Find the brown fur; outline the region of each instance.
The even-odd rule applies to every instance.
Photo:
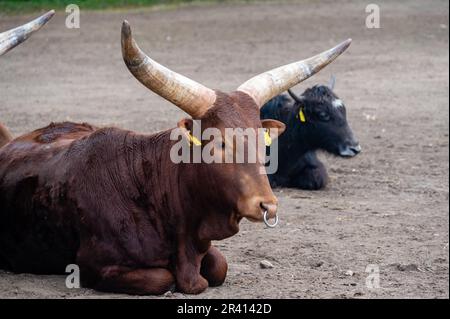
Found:
[[[0,123],[0,148],[8,143],[12,140],[12,136],[5,126]]]
[[[101,290],[137,294],[161,294],[175,284],[178,290],[187,293],[200,293],[209,286],[220,285],[225,279],[227,268],[226,260],[217,249],[211,246],[211,241],[224,239],[238,233],[240,220],[244,217],[261,221],[261,202],[277,205],[266,176],[259,174],[260,164],[173,164],[169,157],[169,151],[174,142],[169,139],[170,130],[153,135],[144,135],[115,128],[96,128],[89,125],[66,122],[49,126],[18,138],[0,149],[0,267],[17,272],[46,273],[62,273],[68,264],[75,263],[80,266],[82,285]],[[209,127],[260,127],[259,110],[252,100],[244,93],[224,94],[219,92],[217,102],[202,119],[202,129]]]

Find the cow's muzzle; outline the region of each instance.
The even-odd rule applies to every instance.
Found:
[[[346,145],[346,146],[339,149],[339,155],[343,157],[353,157],[360,153],[361,151],[362,150],[360,145],[358,144],[354,145]]]
[[[261,203],[261,208],[264,210],[263,215],[263,220],[267,227],[272,228],[276,227],[279,221],[279,218],[277,214],[277,205],[275,204],[269,204]],[[269,219],[273,219],[271,218],[275,219],[273,223],[269,222]]]
[[[263,219],[266,226],[270,228],[272,228],[276,227],[279,221],[279,219],[278,215],[275,215],[275,221],[272,223],[269,222],[268,215],[268,210],[264,211]]]

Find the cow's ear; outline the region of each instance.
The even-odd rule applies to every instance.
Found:
[[[178,127],[179,128],[187,130],[188,132],[192,132],[193,126],[193,120],[191,119],[185,118],[181,120],[180,120],[177,125]]]
[[[192,119],[185,118],[185,119],[180,120],[177,125],[183,132],[187,140],[190,145],[193,143],[194,145],[198,146],[202,145],[199,139],[193,135],[193,126],[194,124]]]
[[[284,132],[286,127],[285,124],[279,121],[271,119],[266,119],[261,121],[263,128],[264,128],[268,129],[270,133],[270,137],[273,139],[276,138]]]
[[[184,133],[187,140],[190,141],[192,135],[193,125],[193,120],[191,119],[185,118],[181,120],[180,120],[177,125],[183,132]]]

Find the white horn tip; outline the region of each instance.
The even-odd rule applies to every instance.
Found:
[[[128,66],[138,63],[138,64],[143,60],[137,58],[141,57],[140,51],[135,44],[132,35],[131,27],[128,21],[124,20],[122,24],[121,35],[122,54],[125,62]]]
[[[352,42],[352,39],[350,38],[348,39],[341,44],[346,48],[348,48]]]
[[[340,55],[347,50],[351,43],[352,43],[352,39],[347,39],[336,46],[332,49],[328,51],[332,55],[336,58],[336,57]]]
[[[122,24],[122,36],[126,38],[130,37],[131,35],[131,28],[129,22],[126,20],[124,20]]]
[[[42,22],[41,23],[42,25],[48,22],[55,14],[55,10],[52,10],[46,13],[42,16],[40,18]]]

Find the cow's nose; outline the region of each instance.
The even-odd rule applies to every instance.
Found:
[[[355,154],[359,154],[360,153],[362,149],[360,145],[361,144],[358,144],[355,146],[350,147],[350,148]]]
[[[263,210],[268,212],[267,213],[269,218],[274,218],[276,217],[278,205],[273,203],[267,203],[261,202],[261,204],[260,205]]]
[[[343,157],[351,157],[355,156],[361,152],[361,147],[359,144],[356,144],[352,145],[347,145],[339,149],[339,155]]]

